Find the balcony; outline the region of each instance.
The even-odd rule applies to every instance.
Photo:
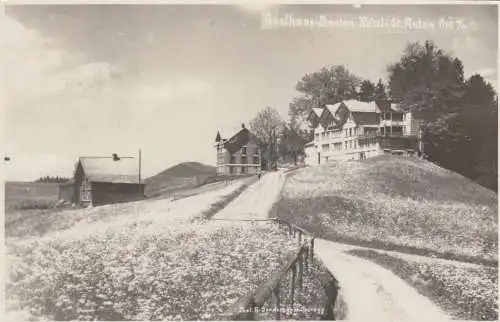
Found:
[[[380,122],[380,126],[401,126],[405,125],[405,122],[402,120],[381,120]]]

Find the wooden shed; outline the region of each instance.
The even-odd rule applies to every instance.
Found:
[[[94,206],[106,204],[139,200],[144,198],[144,192],[145,184],[140,181],[140,173],[138,161],[134,158],[129,157],[125,158],[120,158],[115,155],[112,157],[83,157],[79,158],[74,175],[73,194],[74,196],[72,201],[83,206]]]

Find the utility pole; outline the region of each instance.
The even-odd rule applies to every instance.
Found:
[[[138,173],[138,187],[140,193],[141,191],[141,160],[142,162],[141,157],[141,149],[139,149],[138,156],[138,170],[139,168]]]

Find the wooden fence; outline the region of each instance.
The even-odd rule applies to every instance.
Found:
[[[284,220],[276,218],[272,218],[267,220],[276,222],[280,227],[287,229],[289,235],[297,239],[300,248],[295,252],[290,254],[285,265],[275,272],[259,287],[254,291],[239,299],[223,316],[228,320],[258,320],[257,314],[266,303],[271,300],[274,307],[272,311],[276,313],[275,319],[280,321],[282,308],[280,297],[288,294],[281,294],[280,283],[283,280],[290,274],[290,288],[289,292],[291,307],[293,311],[294,302],[294,298],[297,289],[302,289],[303,284],[304,272],[309,270],[314,262],[314,235],[303,229]],[[337,295],[337,282],[333,276],[329,273],[329,278],[322,280],[323,287],[327,300],[323,312],[322,319],[329,320],[334,320],[333,309]]]

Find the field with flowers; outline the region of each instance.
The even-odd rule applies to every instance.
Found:
[[[498,269],[479,265],[470,265],[433,263],[405,260],[370,250],[350,250],[350,254],[366,258],[390,270],[415,288],[423,295],[431,299],[453,318],[461,320],[498,320]]]
[[[327,239],[371,247],[395,250],[426,255],[434,255],[454,259],[483,262],[496,266],[498,247],[498,219],[497,194],[457,174],[444,169],[429,162],[413,158],[383,156],[358,162],[341,162],[300,169],[289,175],[284,186],[281,199],[273,210],[279,217],[292,222]]]
[[[243,183],[237,182],[222,189],[178,200],[157,200],[105,206],[77,211],[60,211],[45,222],[37,221],[43,228],[37,229],[36,224],[28,222],[12,228],[6,239],[7,249],[7,277],[6,292],[8,319],[15,321],[28,319],[70,320],[106,320],[215,319],[238,298],[260,285],[269,274],[282,264],[288,252],[297,249],[297,243],[273,223],[219,222],[192,222],[192,220],[240,188]]]

